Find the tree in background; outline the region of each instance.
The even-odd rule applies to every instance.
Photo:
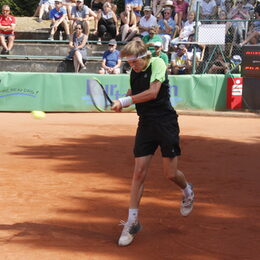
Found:
[[[0,3],[1,10],[3,5],[8,5],[10,6],[12,15],[17,16],[32,16],[39,2],[39,0],[1,0]]]

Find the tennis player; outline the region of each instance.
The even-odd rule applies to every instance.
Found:
[[[181,203],[180,212],[182,216],[188,216],[191,212],[193,208],[194,195],[192,185],[187,182],[182,172],[177,169],[177,159],[181,152],[179,144],[179,128],[177,118],[178,117],[170,102],[169,89],[169,84],[166,71],[166,66],[163,60],[158,57],[151,57],[142,41],[135,40],[128,43],[121,51],[121,58],[126,58],[132,69],[130,75],[130,83],[131,89],[128,90],[127,96],[114,101],[114,105],[110,108],[118,113],[125,107],[135,104],[139,120],[135,141],[134,151],[135,161],[135,165],[132,180],[130,198],[128,220],[122,223],[124,227],[118,242],[118,246],[127,246],[132,242],[136,234],[142,229],[138,217],[138,210],[144,187],[144,183],[152,157],[159,145],[163,159],[163,170],[168,179],[177,184],[183,192],[183,200]]]

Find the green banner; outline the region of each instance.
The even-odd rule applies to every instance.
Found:
[[[69,112],[92,111],[95,109],[91,102],[88,89],[88,79],[95,77],[99,79],[105,87],[111,99],[117,99],[125,95],[129,86],[129,75],[125,74],[115,75],[84,74],[66,73],[33,73],[11,72],[0,72],[0,111],[26,111],[39,110],[53,112],[60,111]],[[179,76],[169,76],[170,86],[171,102],[176,109],[224,110],[226,107],[226,83],[227,77],[224,75],[183,75]]]

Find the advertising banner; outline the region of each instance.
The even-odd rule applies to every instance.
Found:
[[[95,77],[99,79],[105,87],[111,99],[117,99],[125,95],[129,87],[129,75],[125,74],[115,75],[84,74],[66,73],[38,73],[6,72],[0,72],[0,111],[25,111],[40,110],[48,112],[83,112],[94,111],[95,109],[91,102],[88,87],[88,79]],[[173,106],[177,109],[187,109],[222,110],[226,108],[226,83],[227,79],[225,75],[181,75],[179,76],[169,76],[171,101]],[[127,110],[134,110],[133,106]]]

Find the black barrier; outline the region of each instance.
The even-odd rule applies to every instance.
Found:
[[[260,45],[247,45],[242,47],[242,59],[241,74],[243,78],[260,78]]]

